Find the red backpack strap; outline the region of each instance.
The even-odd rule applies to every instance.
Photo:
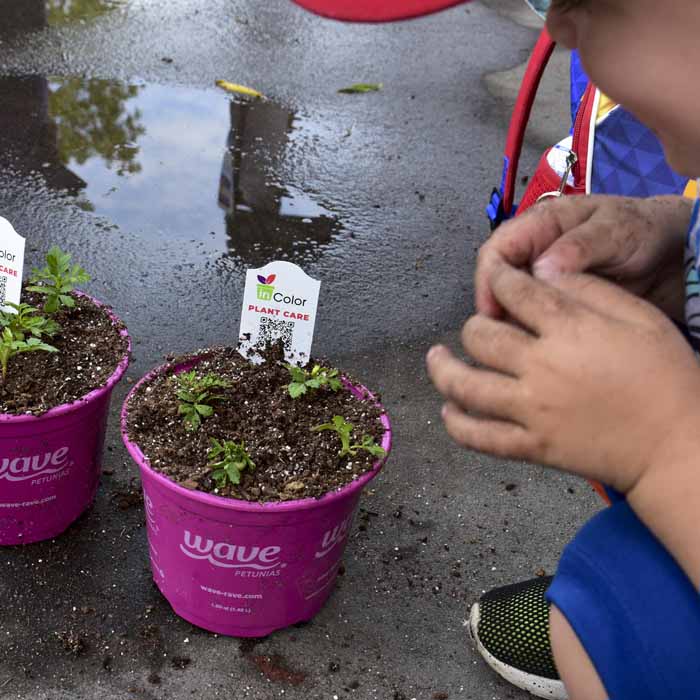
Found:
[[[555,43],[544,28],[541,33],[529,61],[518,95],[509,126],[504,157],[504,169],[500,189],[494,189],[491,202],[487,210],[493,229],[504,219],[509,218],[513,213],[515,182],[526,128],[542,76],[555,47]]]
[[[587,188],[587,179],[590,151],[595,132],[596,117],[593,113],[598,103],[596,87],[590,81],[581,99],[574,126],[572,144],[572,149],[578,158],[573,168],[574,190],[576,194],[586,194]]]

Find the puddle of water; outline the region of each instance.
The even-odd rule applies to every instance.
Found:
[[[310,122],[271,102],[238,103],[220,92],[153,85],[128,85],[112,81],[32,77],[26,78],[0,77],[0,155],[19,173],[39,172],[50,188],[67,192],[79,205],[130,231],[146,237],[217,242],[220,248],[250,264],[261,264],[275,256],[300,261],[317,254],[339,228],[337,218],[311,194],[279,179],[287,151]]]
[[[38,31],[48,26],[58,26],[78,22],[87,22],[126,4],[126,0],[3,0],[0,4],[0,36],[9,37],[26,32]]]
[[[64,24],[82,20],[86,22],[124,5],[127,0],[46,0],[46,13],[48,24],[52,26]],[[23,0],[28,3],[37,2],[37,0]]]

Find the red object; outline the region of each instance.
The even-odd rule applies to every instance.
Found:
[[[413,18],[429,14],[469,1],[470,0],[293,0],[299,5],[315,13],[332,19],[359,22],[385,22]]]
[[[574,185],[567,185],[563,191],[562,195],[586,195],[586,179],[590,138],[590,126],[595,98],[596,88],[590,83],[583,96],[574,126],[572,150],[577,154],[578,159],[572,170]],[[560,188],[562,177],[551,168],[547,160],[549,148],[542,157],[530,181],[517,210],[516,216],[524,213],[538,201],[540,197],[546,193],[556,192]],[[505,208],[508,196],[504,194],[504,211],[510,211]],[[509,194],[512,209],[512,188]],[[515,175],[517,170],[513,169],[509,174]]]
[[[506,218],[511,217],[514,201],[515,182],[526,128],[542,76],[555,47],[555,43],[545,29],[541,33],[528,64],[517,98],[513,111],[509,127],[504,155],[508,163],[508,168],[503,186],[503,208]],[[559,185],[557,181],[555,188]]]

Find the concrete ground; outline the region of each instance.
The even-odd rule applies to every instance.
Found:
[[[585,484],[552,471],[461,451],[448,440],[439,420],[440,400],[426,379],[422,358],[436,340],[456,346],[460,324],[471,313],[475,252],[488,234],[483,210],[491,188],[499,180],[505,129],[519,75],[535,39],[537,20],[518,0],[478,2],[418,21],[390,26],[345,26],[310,16],[285,0],[72,0],[35,1],[4,0],[0,14],[0,212],[28,239],[28,265],[58,242],[94,275],[88,291],[111,304],[125,321],[136,344],[128,378],[115,392],[101,489],[94,507],[56,541],[0,551],[0,697],[27,700],[246,698],[429,700],[436,697],[481,700],[526,697],[494,676],[471,647],[464,622],[468,605],[488,588],[552,571],[564,544],[599,505]],[[169,353],[236,341],[244,270],[277,255],[298,263],[323,283],[314,349],[381,392],[394,427],[395,447],[386,468],[366,492],[347,547],[345,571],[327,605],[312,622],[254,642],[218,637],[177,619],[151,582],[137,472],[121,444],[116,413],[130,384]],[[556,57],[524,151],[523,175],[530,172],[543,147],[567,132],[565,56]],[[212,86],[219,77],[253,86],[269,96],[269,106],[236,106]],[[227,142],[238,153],[236,207],[217,200],[221,162]],[[337,89],[359,81],[383,83],[381,92],[342,96]],[[304,208],[306,222],[284,213],[283,205]]]

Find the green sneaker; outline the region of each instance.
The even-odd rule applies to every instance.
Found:
[[[469,621],[469,630],[479,652],[492,669],[510,683],[538,697],[559,700],[567,700],[568,696],[554,663],[549,635],[549,607],[544,595],[553,577],[542,577],[528,581],[495,589],[483,595],[479,602],[472,605]]]

